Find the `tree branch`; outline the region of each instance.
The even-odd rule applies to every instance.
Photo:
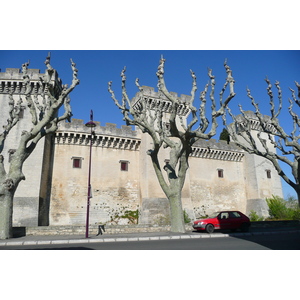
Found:
[[[61,121],[70,119],[72,115],[70,103],[70,99],[68,96],[79,83],[79,79],[77,77],[78,71],[75,64],[71,58],[71,66],[73,73],[73,77],[71,86],[64,85],[63,88],[55,99],[54,86],[52,86],[52,77],[55,71],[50,64],[50,53],[45,62],[47,69],[45,74],[40,80],[41,85],[48,88],[47,94],[50,99],[46,104],[44,92],[42,95],[43,101],[47,106],[47,110],[42,107],[40,109],[41,113],[39,119],[37,118],[35,104],[32,100],[29,90],[30,82],[27,73],[27,69],[28,63],[22,65],[22,69],[24,73],[23,77],[27,88],[26,99],[29,103],[28,104],[32,117],[32,121],[33,125],[30,132],[24,132],[20,142],[19,147],[16,151],[15,157],[19,157],[20,161],[27,159],[35,148],[39,140],[48,134],[53,133],[58,129],[57,124]],[[62,105],[64,105],[65,111],[59,118],[57,115],[59,110]],[[27,145],[29,141],[33,141],[28,146]],[[36,99],[36,104],[39,104]]]
[[[8,101],[9,106],[7,124],[3,126],[3,131],[0,135],[0,153],[2,153],[4,145],[5,140],[10,131],[19,121],[19,114],[21,110],[21,106],[22,100],[20,97],[16,104],[15,103],[12,92],[12,88],[10,89],[9,98],[9,103]]]
[[[215,77],[212,73],[212,69],[208,69],[208,75],[211,81],[206,85],[204,90],[201,94],[200,99],[201,103],[200,108],[200,114],[201,126],[195,131],[192,133],[198,138],[205,139],[209,139],[216,134],[216,130],[218,126],[217,119],[220,116],[224,116],[226,112],[226,108],[235,95],[234,88],[234,84],[235,82],[233,78],[231,68],[227,65],[227,61],[225,59],[224,65],[227,75],[226,81],[220,93],[220,108],[216,111],[216,103],[214,95],[215,91]],[[205,96],[206,96],[208,90],[208,86],[211,86],[210,99],[212,104],[211,109],[212,107],[212,116],[211,123],[212,123],[210,131],[207,133],[204,132],[208,129],[209,122],[206,116],[206,100]],[[229,85],[229,94],[224,102],[223,100],[224,92]]]
[[[255,154],[263,157],[269,160],[273,165],[281,177],[298,192],[299,188],[299,158],[300,149],[299,140],[300,136],[296,134],[299,130],[300,121],[298,116],[293,110],[293,101],[299,105],[299,102],[296,98],[294,90],[290,89],[292,93],[292,100],[289,99],[290,104],[288,108],[289,113],[293,121],[293,129],[291,134],[287,134],[279,122],[278,118],[282,109],[282,93],[279,82],[277,80],[275,83],[279,103],[277,112],[275,105],[271,82],[266,78],[265,80],[267,84],[267,91],[270,101],[270,117],[265,116],[261,113],[258,105],[252,95],[249,89],[247,89],[247,96],[251,99],[251,103],[255,110],[256,119],[251,116],[247,116],[240,107],[243,119],[233,116],[229,108],[228,111],[233,120],[233,124],[227,127],[231,137],[236,144],[244,150],[251,154]],[[293,181],[288,177],[280,166],[279,161],[280,161],[291,167],[293,178],[294,176],[295,181]],[[254,130],[259,132],[257,134],[258,141],[262,149],[260,150],[255,140],[252,136]],[[267,140],[261,136],[263,133],[267,134],[269,143],[267,145]],[[293,155],[295,160],[290,160],[288,155]],[[287,151],[282,144],[284,142],[285,147],[290,147]],[[299,95],[299,84],[296,83]],[[259,122],[259,126],[255,125],[256,120]],[[277,154],[276,149],[280,151],[281,154]],[[274,148],[274,150],[270,148],[271,144]]]

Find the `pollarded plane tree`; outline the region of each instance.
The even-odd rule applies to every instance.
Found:
[[[28,71],[29,62],[22,64],[23,82],[25,89],[25,93],[16,100],[14,96],[14,85],[11,86],[9,92],[9,109],[7,115],[7,121],[0,136],[0,239],[11,238],[12,232],[13,198],[20,182],[25,179],[22,169],[23,165],[26,160],[33,152],[40,140],[47,135],[53,133],[57,130],[59,122],[71,118],[72,115],[69,95],[79,83],[77,76],[78,71],[74,62],[71,59],[71,66],[73,73],[73,78],[70,86],[61,84],[55,77],[56,71],[50,64],[50,53],[44,62],[47,68],[44,75],[39,77],[39,91],[41,98],[38,97],[38,92],[33,88]],[[17,148],[11,157],[8,170],[5,169],[4,162],[5,157],[2,154],[6,139],[9,135],[12,129],[20,120],[19,115],[22,103],[25,103],[29,109],[31,120],[31,127],[29,131],[23,131],[20,136]],[[61,116],[58,116],[59,110],[64,105],[64,111]]]
[[[241,117],[236,116],[228,109],[230,115],[234,121],[233,125],[228,126],[228,130],[231,138],[236,144],[249,153],[263,157],[269,160],[273,165],[278,173],[296,192],[298,196],[298,201],[300,206],[300,167],[299,163],[300,157],[300,148],[299,141],[300,137],[299,130],[300,122],[298,114],[294,110],[294,104],[300,107],[300,86],[298,82],[294,82],[298,91],[297,97],[294,89],[290,88],[291,98],[288,99],[289,103],[288,111],[291,118],[292,129],[289,134],[286,129],[287,119],[280,121],[279,117],[283,107],[282,92],[279,81],[275,81],[275,87],[277,91],[278,105],[275,104],[273,90],[274,88],[268,78],[266,78],[267,88],[267,93],[269,97],[270,109],[270,115],[264,115],[262,114],[258,104],[252,95],[250,89],[247,88],[247,95],[250,99],[251,103],[254,108],[252,115],[248,112],[244,112],[240,104]],[[291,169],[291,176],[287,175],[282,168],[283,165],[288,165]],[[256,136],[252,130],[251,130],[256,122]]]
[[[215,135],[218,124],[217,120],[224,115],[227,106],[231,99],[235,96],[234,89],[234,80],[232,76],[232,72],[226,61],[224,64],[227,75],[226,81],[219,95],[219,108],[217,109],[215,94],[215,78],[212,73],[212,69],[208,69],[208,74],[209,80],[204,89],[200,95],[200,106],[198,110],[194,105],[195,96],[197,89],[196,77],[194,72],[190,70],[192,81],[191,97],[184,102],[180,101],[175,95],[169,92],[166,86],[164,78],[164,71],[165,59],[161,57],[157,72],[158,82],[158,89],[167,99],[170,104],[167,112],[163,107],[163,102],[158,102],[155,106],[151,100],[144,96],[143,87],[139,85],[139,81],[137,78],[135,82],[139,91],[131,102],[126,90],[126,85],[125,66],[121,73],[122,81],[122,100],[118,101],[112,89],[112,82],[108,82],[108,89],[117,107],[121,110],[127,125],[133,125],[138,127],[143,132],[151,136],[153,143],[153,147],[147,151],[152,161],[153,166],[160,185],[162,189],[169,201],[171,214],[171,231],[176,232],[185,232],[181,196],[182,189],[185,181],[187,171],[189,167],[188,159],[192,151],[192,146],[197,140],[202,139],[208,140]],[[168,164],[159,160],[159,151],[164,148],[169,148],[169,159]],[[179,113],[184,109],[190,110],[191,115],[191,119],[187,124]],[[209,98],[211,102],[211,121],[207,117],[207,95],[210,88]],[[224,92],[229,88],[228,95],[224,101]]]

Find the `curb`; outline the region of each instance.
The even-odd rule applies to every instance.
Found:
[[[8,241],[0,242],[0,247],[11,246],[51,245],[68,244],[90,243],[113,242],[124,242],[139,241],[170,240],[181,239],[183,240],[188,239],[217,238],[236,237],[249,236],[270,235],[279,234],[296,233],[300,234],[300,230],[290,230],[288,231],[281,231],[259,232],[233,233],[229,234],[216,233],[212,234],[186,235],[154,236],[148,237],[130,237],[104,238],[90,239],[92,238],[84,239],[44,240],[40,240],[34,241],[35,240],[23,241]]]

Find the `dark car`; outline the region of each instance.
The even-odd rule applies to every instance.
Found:
[[[198,231],[205,231],[211,233],[216,229],[230,229],[233,231],[239,229],[244,232],[248,231],[251,224],[249,218],[245,215],[239,211],[219,211],[221,212],[216,212],[204,219],[196,220],[193,224],[193,228]]]

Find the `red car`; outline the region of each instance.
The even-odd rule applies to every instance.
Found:
[[[211,233],[216,229],[229,229],[233,230],[240,229],[245,232],[248,231],[251,224],[249,218],[245,215],[239,211],[223,211],[219,212],[216,212],[207,218],[194,221],[193,228],[198,231],[204,231]]]

